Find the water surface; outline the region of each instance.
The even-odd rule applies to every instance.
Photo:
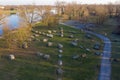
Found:
[[[16,14],[13,15],[11,15],[3,19],[3,21],[4,23],[0,25],[0,34],[1,36],[3,32],[2,29],[4,26],[3,26],[5,22],[7,25],[11,30],[16,28],[19,27],[20,19],[20,17]]]

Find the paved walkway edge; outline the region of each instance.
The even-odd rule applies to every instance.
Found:
[[[103,53],[101,60],[100,71],[98,76],[98,80],[111,80],[111,60],[110,62],[111,54],[111,41],[109,40],[110,39],[105,36],[100,34],[97,34],[97,33],[90,31],[84,31],[90,34],[94,35],[102,40],[103,40],[104,44]],[[77,27],[73,26],[72,26],[68,24],[62,23],[60,23],[60,24],[68,26],[75,28]],[[81,28],[76,28],[79,29]]]

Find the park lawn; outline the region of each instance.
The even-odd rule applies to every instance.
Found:
[[[58,51],[57,44],[59,43],[63,44],[63,54],[62,52],[63,58],[62,56],[63,66],[60,67],[64,70],[63,76],[63,80],[96,80],[98,76],[99,70],[100,60],[100,56],[93,55],[95,54],[93,53],[97,51],[95,50],[93,50],[93,45],[97,42],[103,43],[99,39],[93,36],[92,35],[92,39],[88,39],[85,37],[85,33],[73,28],[66,26],[60,25],[56,27],[44,27],[40,26],[34,27],[34,31],[35,30],[47,33],[47,30],[55,30],[58,32],[54,33],[54,38],[49,38],[43,35],[38,36],[40,37],[36,37],[34,38],[36,39],[29,43],[29,48],[25,49],[16,49],[10,50],[2,48],[2,46],[0,46],[0,57],[1,55],[0,62],[0,79],[3,80],[56,80],[57,76],[56,74],[56,70],[59,66],[57,65],[58,59],[59,61],[58,54],[60,54]],[[40,52],[45,54],[49,54],[51,56],[49,60],[45,60],[42,58],[37,56],[36,53],[36,52]],[[87,57],[85,58],[80,58],[76,60],[72,59],[72,55],[73,55],[77,54],[75,55],[87,54]],[[16,59],[12,61],[11,61],[5,57],[11,53],[14,54],[16,57]],[[77,38],[78,40],[78,45],[79,46],[73,46],[69,43],[73,40]],[[48,40],[48,42],[53,42],[53,46],[48,47],[46,42],[41,41],[45,38],[49,39]],[[60,31],[60,27],[62,27],[64,31],[64,37],[57,36]],[[68,36],[72,34],[71,31],[76,33],[73,34],[75,38],[68,38]],[[82,49],[79,47],[81,44],[84,48],[85,49]],[[86,51],[85,48],[88,48],[90,49],[90,51]],[[0,43],[2,43],[2,40],[0,40]],[[94,41],[91,40],[94,39]],[[99,50],[100,51],[103,49]],[[35,34],[34,32],[33,34]]]
[[[105,36],[109,37],[115,29],[118,23],[114,20],[116,19],[112,19],[108,18],[109,19],[105,19],[107,20],[102,24],[95,27],[94,30],[95,32],[105,35],[106,32],[108,34]]]
[[[120,50],[120,35],[116,35],[112,34],[110,37],[110,38],[112,42],[112,58],[114,58],[120,60],[120,52],[119,54]],[[120,62],[116,62],[112,61],[112,80],[119,80],[120,78],[119,73],[120,75]],[[114,40],[118,40],[118,42],[114,42]]]
[[[104,33],[108,33],[107,34],[106,36],[111,40],[112,44],[112,58],[116,58],[116,59],[120,60],[120,52],[119,54],[120,50],[120,35],[116,35],[111,33],[116,29],[118,23],[113,19],[108,19],[108,20],[104,22],[104,24],[99,26],[97,29],[97,27],[93,30],[99,33],[104,35]],[[116,62],[112,61],[112,71],[111,80],[120,80],[120,75],[119,77],[120,71],[120,62]],[[118,41],[115,41],[116,40]]]

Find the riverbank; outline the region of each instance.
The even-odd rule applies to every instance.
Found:
[[[1,12],[2,15],[0,16],[0,24],[1,24],[1,20],[5,19],[7,17],[13,14],[16,14],[17,11],[16,10],[3,10]],[[3,21],[2,21],[3,24]],[[2,17],[1,16],[2,16]]]
[[[1,26],[4,22],[3,19],[4,19],[8,16],[4,16],[0,18],[0,24]]]

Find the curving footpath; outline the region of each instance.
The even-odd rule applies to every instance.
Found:
[[[103,40],[104,44],[103,54],[101,59],[100,72],[98,76],[98,80],[110,80],[111,78],[111,60],[110,62],[111,54],[111,41],[109,40],[110,39],[100,34],[94,33],[96,32],[89,31],[83,30],[88,33],[96,36],[102,40]],[[69,23],[65,24],[67,23],[59,23],[61,24],[73,27],[79,29],[84,29],[78,26],[80,25],[75,26],[74,27],[72,23],[72,26],[70,21],[70,25]]]
[[[98,78],[98,80],[110,80],[111,78],[111,60],[110,62],[111,54],[111,41],[106,37],[100,34],[94,33],[95,32],[86,31],[89,33],[94,35],[98,37],[102,40],[104,41],[104,46],[103,53],[101,61],[100,72]]]

